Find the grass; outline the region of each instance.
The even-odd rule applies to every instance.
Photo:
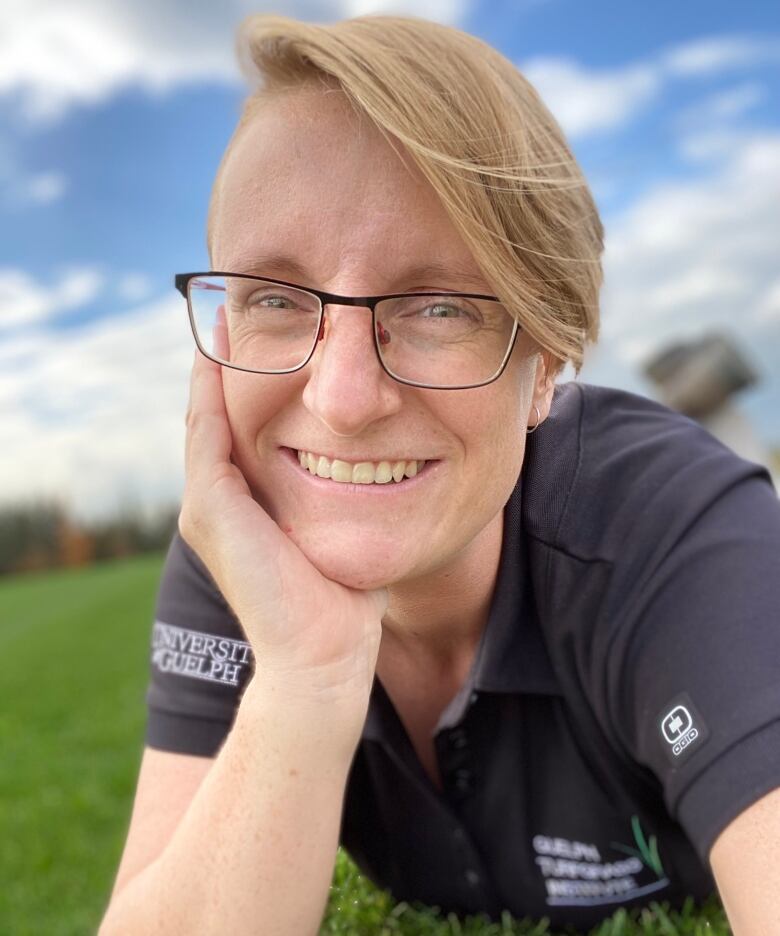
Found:
[[[105,564],[87,569],[0,579],[0,935],[9,936],[70,936],[95,933],[110,891],[126,832],[143,741],[150,624],[161,558],[152,556]],[[322,933],[352,936],[554,936],[544,921],[514,921],[507,916],[498,924],[475,918],[443,917],[431,909],[398,904],[360,875],[346,854],[340,852]],[[720,905],[714,900],[699,908],[691,903],[675,914],[656,904],[630,915],[621,910],[590,933],[597,936],[727,936],[730,932]]]

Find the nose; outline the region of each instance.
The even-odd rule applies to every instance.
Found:
[[[373,341],[370,309],[329,305],[325,311],[323,335],[308,366],[309,377],[303,392],[303,404],[337,436],[357,436],[373,423],[397,412],[402,403],[402,386],[385,373],[377,357]]]

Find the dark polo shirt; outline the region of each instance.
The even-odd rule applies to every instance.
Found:
[[[622,906],[705,897],[715,889],[707,857],[713,841],[734,816],[780,784],[780,505],[765,469],[737,457],[693,422],[639,395],[573,382],[558,386],[550,416],[528,439],[523,471],[504,513],[503,549],[489,619],[466,684],[446,708],[434,732],[444,792],[436,790],[423,770],[394,707],[377,678],[349,778],[340,840],[366,874],[401,900],[419,900],[449,912],[548,916],[553,926],[589,927]],[[171,546],[160,590],[153,638],[147,743],[154,748],[213,757],[226,736],[254,663],[245,636],[196,556],[176,537]]]

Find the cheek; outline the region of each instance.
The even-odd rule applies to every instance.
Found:
[[[526,441],[527,415],[533,390],[533,371],[527,367],[520,367],[506,372],[496,384],[492,393],[478,404],[471,416],[472,433],[470,441],[467,445],[467,460],[473,466],[478,465],[478,471],[473,474],[485,488],[485,495],[491,502],[508,498],[519,476],[523,461]]]
[[[233,441],[234,454],[244,460],[257,451],[257,437],[282,406],[286,395],[283,378],[246,373],[223,368],[223,385],[225,404]]]
[[[469,407],[468,420],[472,428],[472,437],[479,440],[479,447],[484,458],[496,460],[499,465],[514,464],[523,454],[528,410],[533,394],[533,368],[526,365],[508,369],[497,382],[483,389],[490,391],[481,398],[476,398]]]

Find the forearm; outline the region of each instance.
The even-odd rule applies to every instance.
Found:
[[[170,842],[158,859],[136,876],[115,897],[99,936],[145,933],[166,934],[271,934],[304,936],[318,931],[331,882],[347,775],[365,712],[303,700],[292,702],[281,692],[253,685],[248,687],[230,734]]]

